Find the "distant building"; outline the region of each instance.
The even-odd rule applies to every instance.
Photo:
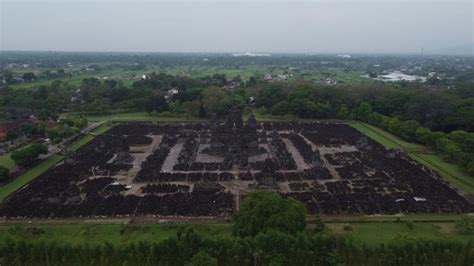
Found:
[[[272,74],[265,74],[264,79],[264,81],[269,81],[273,80],[273,78]]]

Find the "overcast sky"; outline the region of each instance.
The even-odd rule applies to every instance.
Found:
[[[135,1],[92,0],[84,1],[43,1],[1,0],[0,50],[110,51],[206,52],[293,52],[314,53],[337,52],[360,53],[418,53],[423,47],[426,52],[462,47],[473,44],[474,1],[390,1],[336,1],[290,2],[266,0],[255,3],[248,1],[176,1],[172,2],[139,0]]]

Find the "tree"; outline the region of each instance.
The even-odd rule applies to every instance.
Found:
[[[474,175],[474,155],[473,158],[471,158],[469,163],[467,164],[466,169],[467,173],[471,175]]]
[[[397,118],[391,118],[388,125],[388,131],[393,134],[395,135],[399,135],[400,133],[400,129],[401,123],[399,119]]]
[[[290,113],[290,104],[286,101],[281,101],[272,107],[271,110],[272,115],[282,116]]]
[[[415,132],[415,138],[416,142],[427,145],[430,145],[432,142],[431,137],[432,139],[432,133],[430,129],[423,127],[418,127]]]
[[[13,152],[11,156],[11,157],[15,162],[18,166],[24,167],[31,166],[34,162],[39,156],[41,154],[45,154],[49,151],[48,150],[47,146],[43,144],[33,144],[28,147]]]
[[[344,103],[340,108],[337,114],[337,118],[344,119],[350,118],[349,117],[349,112],[347,107]]]
[[[269,230],[276,230],[285,233],[295,234],[294,233],[305,230],[306,209],[302,203],[291,198],[284,198],[275,193],[269,192],[253,192],[246,195],[240,209],[234,216],[234,234],[240,236],[254,236],[261,232],[265,232]]]
[[[231,105],[231,102],[229,98],[224,89],[220,88],[209,88],[203,92],[202,104],[203,104],[204,109],[208,115],[213,114],[211,113],[221,114],[225,114]]]
[[[36,77],[34,73],[32,72],[27,72],[23,74],[23,78],[24,80],[29,82],[34,80]]]
[[[37,157],[36,151],[32,149],[28,148],[26,148],[16,151],[15,151],[11,154],[11,158],[15,161],[16,164],[22,167],[30,166],[36,159]]]
[[[474,219],[470,217],[466,216],[456,222],[456,228],[462,233],[467,233],[465,234],[474,233]]]
[[[442,152],[444,157],[448,160],[453,161],[461,161],[464,155],[461,149],[456,143],[451,140],[447,138],[438,138],[436,142],[436,148]]]
[[[155,95],[148,98],[145,108],[148,113],[155,111],[158,113],[169,111],[169,105],[165,98],[163,96],[159,95]]]
[[[400,137],[402,137],[402,138],[413,142],[414,140],[415,142],[416,131],[419,126],[420,128],[420,124],[416,121],[412,120],[408,120],[408,121],[402,121],[399,129],[400,133]]]
[[[245,86],[247,87],[251,87],[257,85],[257,79],[253,76],[252,75],[246,83]]]
[[[14,76],[13,75],[10,71],[4,70],[3,74],[5,82],[8,84],[14,84],[15,82]]]
[[[360,120],[362,121],[366,121],[368,120],[368,116],[372,113],[372,109],[370,104],[366,102],[362,102],[355,110],[355,118]]]
[[[3,166],[0,166],[0,182],[3,182],[4,181],[9,177],[10,171],[9,169]]]
[[[196,117],[200,117],[201,115],[201,111],[203,110],[202,103],[198,100],[197,99],[192,101],[187,101],[182,104],[182,108],[183,108],[186,114]]]

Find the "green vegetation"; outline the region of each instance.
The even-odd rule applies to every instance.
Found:
[[[457,228],[459,232],[464,233],[462,234],[473,235],[474,233],[474,218],[466,216],[460,220],[456,222],[456,228]]]
[[[27,240],[33,242],[54,242],[68,244],[89,244],[94,245],[103,244],[104,242],[126,244],[142,242],[161,242],[175,235],[182,226],[177,224],[160,224],[140,225],[118,224],[54,224],[50,225],[45,224],[41,225],[0,225],[0,243],[9,238],[15,240]],[[199,233],[207,237],[216,236],[223,238],[230,238],[232,235],[232,224],[197,224],[192,227]]]
[[[420,216],[409,215],[401,217],[375,217],[365,216],[357,218],[343,217],[332,219],[322,218],[328,231],[337,235],[349,236],[355,241],[374,246],[388,243],[401,237],[409,236],[431,240],[448,240],[465,242],[474,239],[473,231],[466,231],[472,228],[472,217],[459,215],[437,216],[430,215]],[[160,242],[176,234],[184,224],[156,224],[138,225],[117,223],[113,224],[104,224],[98,219],[96,224],[82,223],[74,223],[68,224],[64,223],[50,224],[0,224],[0,242],[9,238],[15,240],[24,240],[40,242],[53,242],[71,244],[100,244],[105,242],[125,244],[143,242]],[[197,232],[206,237],[232,238],[233,225],[228,223],[206,223],[192,225]],[[309,219],[307,228],[312,229],[315,225]],[[410,230],[407,225],[409,221],[415,226]],[[353,231],[343,229],[348,225],[352,227]],[[34,231],[42,232],[34,235]]]
[[[10,172],[11,171],[7,168],[3,166],[0,166],[0,182],[2,182],[8,179]]]
[[[466,242],[474,240],[474,233],[467,234],[463,233],[456,228],[455,223],[449,222],[432,222],[434,223],[426,222],[415,223],[405,222],[394,223],[396,222],[385,223],[371,222],[369,223],[349,223],[353,230],[345,230],[344,227],[347,224],[337,223],[331,223],[327,224],[328,229],[335,234],[342,235],[350,238],[355,241],[363,243],[373,247],[388,243],[391,241],[395,241],[403,239],[420,239],[444,241],[457,241]]]
[[[15,166],[15,162],[14,161],[11,157],[11,152],[9,152],[1,156],[0,157],[0,166],[6,167],[7,169],[11,169]]]
[[[115,122],[131,122],[129,121],[136,122],[185,122],[205,120],[201,118],[201,119],[190,116],[174,115],[158,115],[153,113],[141,112],[134,112],[130,113],[117,113],[106,115],[91,115],[87,116],[88,121],[94,122],[98,122],[108,120]]]
[[[305,225],[306,209],[302,203],[291,198],[284,199],[277,194],[268,192],[253,192],[246,195],[239,211],[234,217],[234,234],[242,237],[249,236],[256,236],[257,234],[266,232],[270,230],[275,230],[286,233],[294,233],[304,231]]]
[[[27,167],[32,165],[37,159],[41,154],[47,154],[48,152],[48,148],[46,145],[42,144],[33,144],[29,146],[16,151],[12,152],[11,157],[14,160],[15,164],[16,164],[22,167]]]
[[[460,220],[463,216],[456,214],[411,214],[407,215],[388,215],[366,216],[367,215],[359,216],[326,216],[320,217],[326,223],[369,223],[374,222],[379,223],[406,222],[410,221],[413,222],[455,222]],[[308,223],[313,223],[320,218],[318,218],[310,217],[306,218]]]
[[[37,166],[0,188],[0,202],[3,202],[9,195],[22,187],[38,176],[43,173],[51,167],[55,165],[63,159],[63,157],[58,155],[54,155],[45,161],[41,163]]]

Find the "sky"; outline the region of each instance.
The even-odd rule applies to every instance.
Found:
[[[474,42],[474,1],[429,1],[425,0],[403,1],[382,0],[374,1],[361,1],[357,0],[285,1],[262,0],[258,2],[244,1],[169,1],[154,0],[116,1],[112,0],[50,1],[0,0],[0,50],[83,51],[171,52],[237,52],[294,53],[419,53],[423,47],[426,53],[470,48]]]

